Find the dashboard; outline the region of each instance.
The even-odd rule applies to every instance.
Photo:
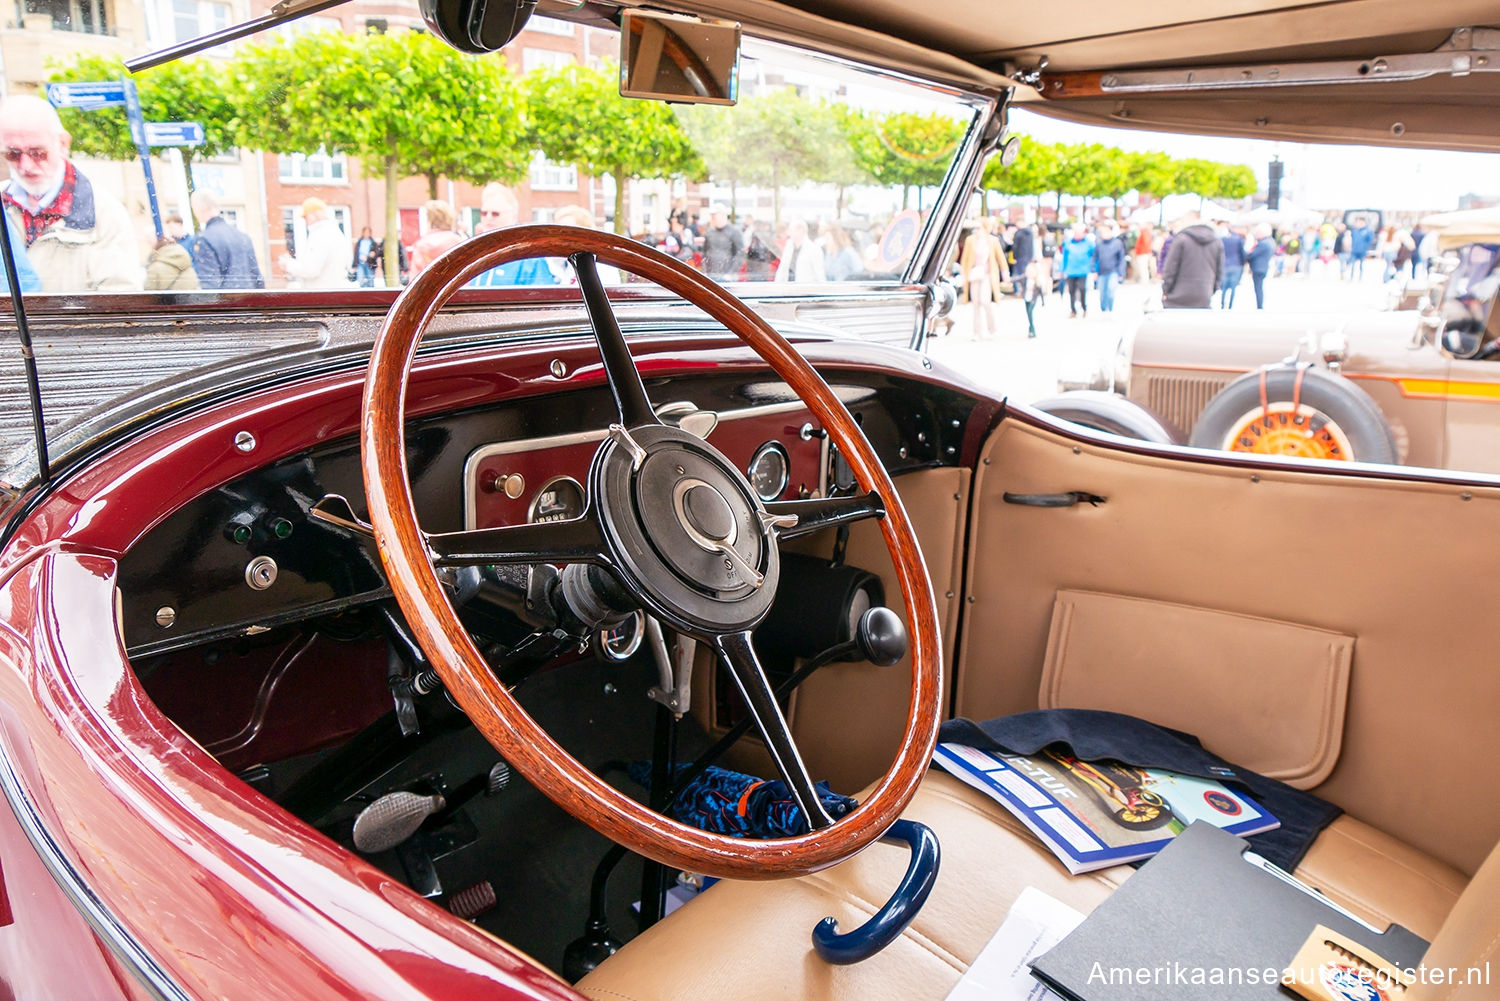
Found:
[[[347,497],[356,516],[366,517],[357,439],[347,437],[310,443],[304,451],[270,462],[205,494],[166,516],[122,556],[119,567],[121,629],[127,652],[143,675],[151,670],[150,657],[205,644],[251,638],[287,625],[315,619],[327,622],[390,598],[374,542],[308,515],[330,493]],[[408,421],[405,441],[413,495],[424,531],[441,532],[577,516],[592,456],[616,411],[607,388],[596,386],[486,405]],[[762,370],[685,364],[678,372],[648,376],[647,389],[663,419],[699,433],[744,470],[758,493],[766,499],[824,495],[848,471],[809,412],[784,383]],[[883,369],[824,373],[891,472],[960,462],[975,399],[952,388]]]

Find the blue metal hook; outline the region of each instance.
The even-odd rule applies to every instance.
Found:
[[[867,959],[894,941],[911,922],[923,906],[935,883],[940,860],[940,847],[935,831],[918,822],[902,819],[896,821],[881,841],[904,844],[911,849],[911,857],[906,874],[892,896],[871,918],[858,928],[839,935],[837,919],[829,915],[819,922],[812,932],[813,946],[818,955],[830,964],[848,965]]]

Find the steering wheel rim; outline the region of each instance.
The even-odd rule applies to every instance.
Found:
[[[361,462],[371,521],[392,591],[425,655],[454,698],[505,760],[561,807],[607,837],[644,856],[677,868],[728,878],[765,879],[805,874],[843,861],[880,837],[907,806],[928,766],[936,736],[941,692],[941,655],[932,590],[914,533],[891,480],[848,412],[811,366],[772,328],[724,288],[657,250],[616,235],[572,227],[530,224],[481,234],[451,249],[418,275],[393,304],[372,348],[362,405]],[[884,505],[880,523],[903,597],[910,639],[911,701],[900,748],[889,769],[859,807],[835,823],[797,836],[763,840],[733,838],[690,827],[657,813],[608,785],[553,741],[496,679],[461,623],[438,577],[434,543],[449,551],[451,538],[532,539],[519,532],[534,525],[428,537],[418,525],[406,461],[403,430],[408,379],[418,343],[441,307],[474,277],[511,260],[582,253],[638,275],[697,305],[747,344],[784,380],[820,420],[852,470],[857,485]],[[610,365],[626,364],[641,389],[639,403],[650,405],[617,325],[611,339],[601,327],[614,321],[589,257],[579,279],[623,419],[628,410]],[[562,544],[556,558],[526,562],[588,561],[594,554]],[[451,563],[518,562],[509,555],[452,558]],[[606,438],[589,476],[592,481],[611,442]],[[746,630],[743,637],[751,666],[757,668]],[[767,527],[765,544],[774,551],[777,541]],[[720,656],[734,657],[720,641]]]

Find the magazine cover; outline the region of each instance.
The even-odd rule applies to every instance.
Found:
[[[943,743],[936,748],[933,761],[958,778],[1000,802],[1044,841],[1073,874],[1151,857],[1191,823],[1200,819],[1241,837],[1279,827],[1279,822],[1252,800],[1214,781],[1165,770],[1140,768],[1115,761],[1082,762],[1065,753],[1048,750],[1032,756],[1001,755],[958,744]]]

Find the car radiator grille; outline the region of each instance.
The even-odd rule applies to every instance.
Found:
[[[1190,433],[1200,413],[1213,397],[1239,373],[1206,374],[1147,374],[1143,379],[1138,372],[1132,384],[1131,399],[1142,404],[1158,416],[1168,421],[1186,435]]]

